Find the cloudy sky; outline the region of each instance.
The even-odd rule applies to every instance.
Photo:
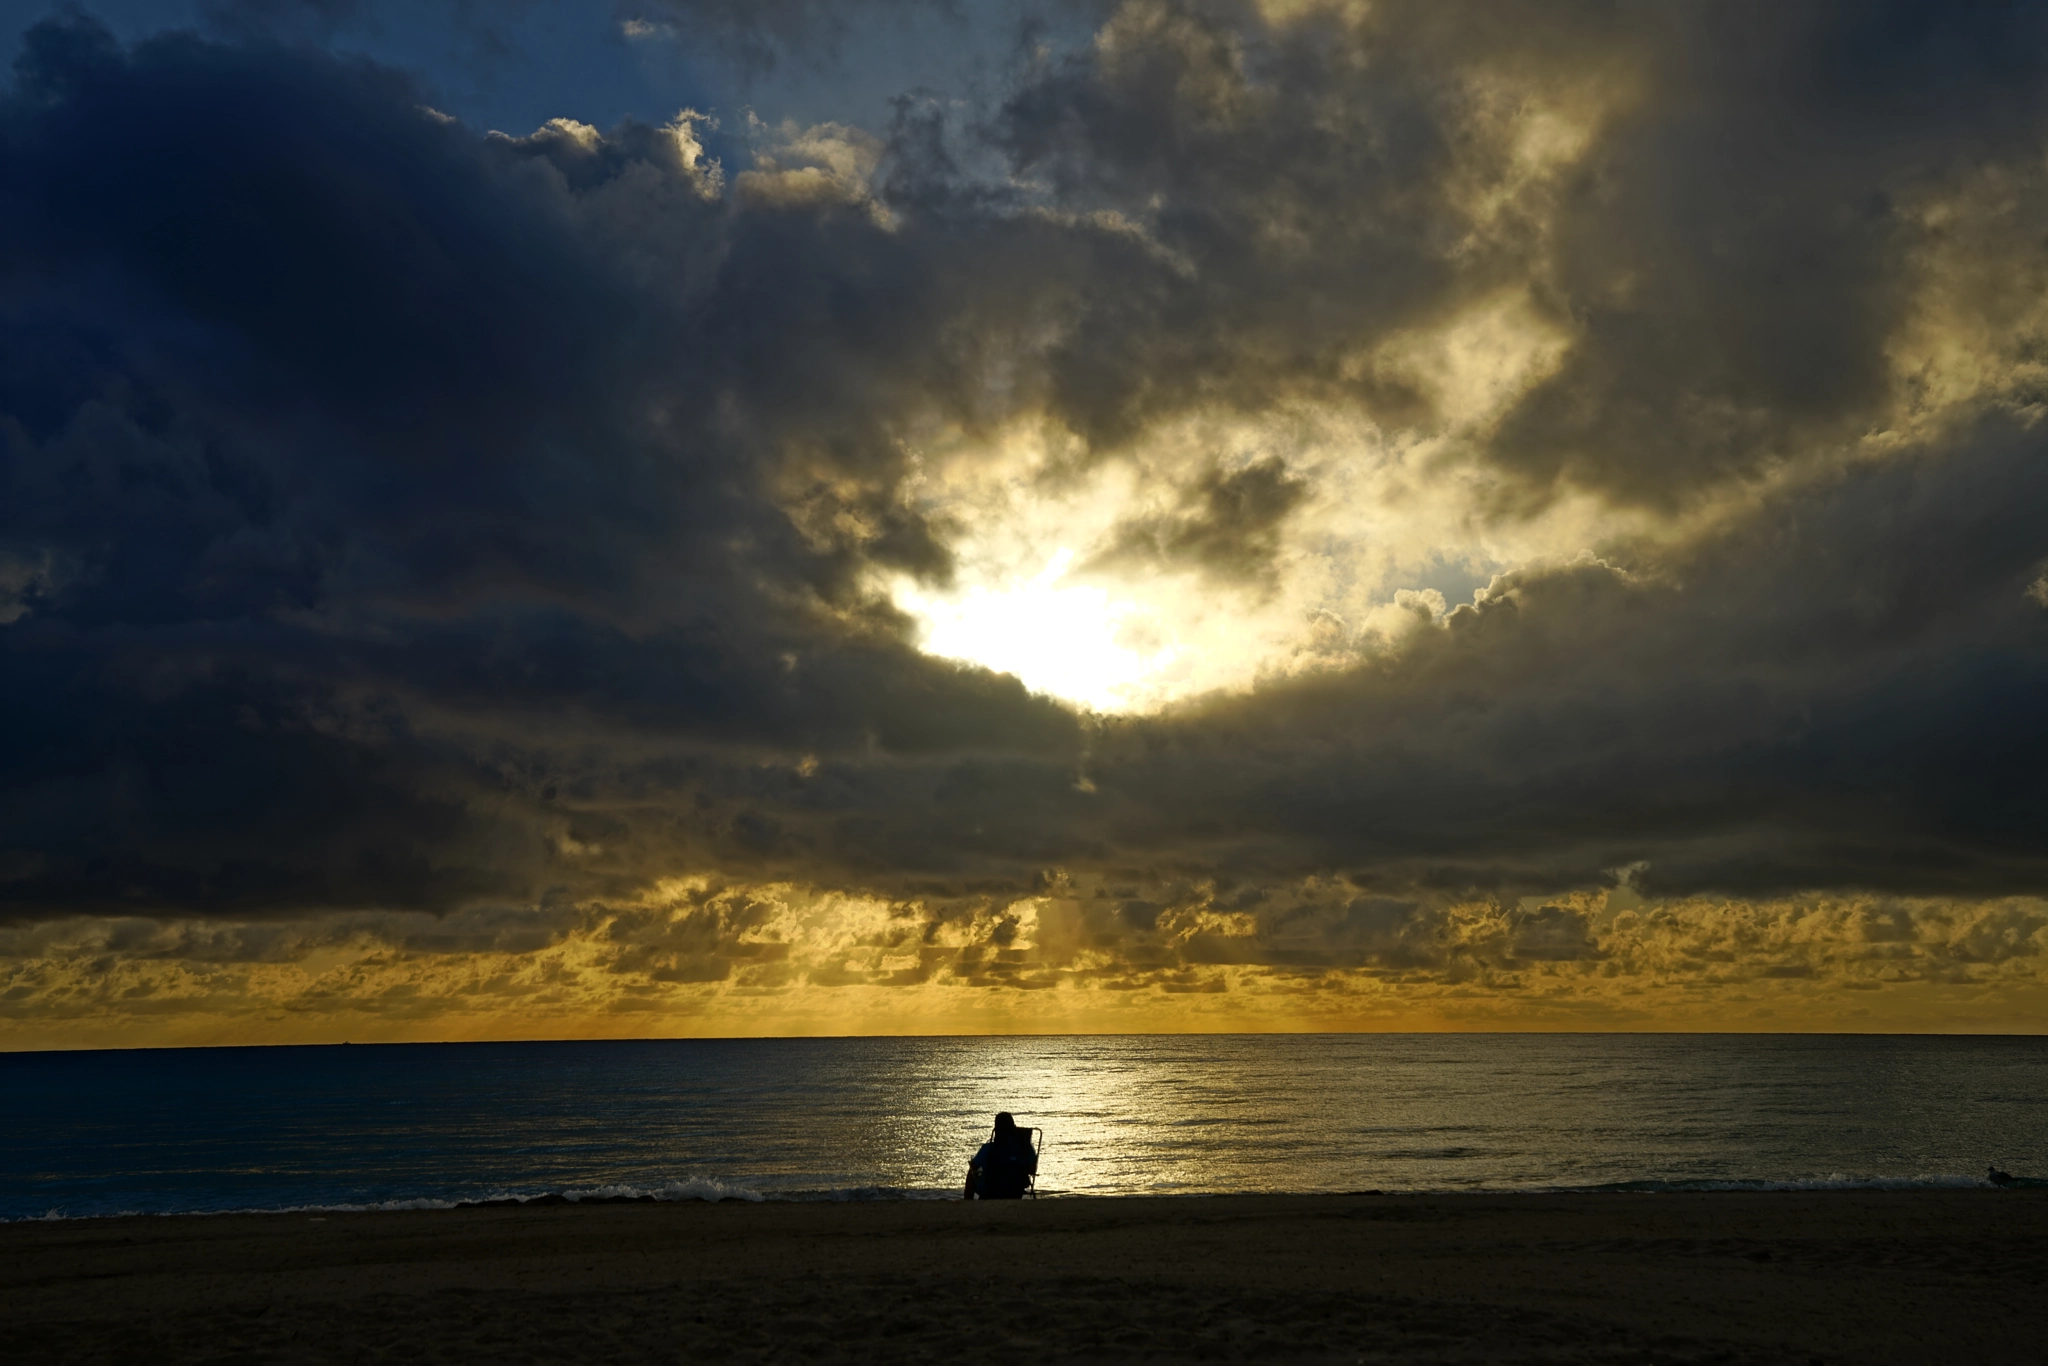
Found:
[[[1493,0],[107,0],[5,4],[0,211],[0,1046],[724,1033],[1415,1028],[2042,1030],[2048,1017],[2048,8],[2015,3],[1509,4]]]

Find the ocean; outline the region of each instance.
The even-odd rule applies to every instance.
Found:
[[[315,1208],[413,1208],[489,1199],[636,1197],[774,1199],[938,1198],[952,1195],[997,1109],[1044,1131],[1039,1190],[1048,1197],[1242,1192],[1620,1190],[1983,1184],[1987,1167],[2048,1176],[2048,1037],[1656,1035],[1266,1035],[608,1041],[268,1047],[0,1054],[0,1219]]]

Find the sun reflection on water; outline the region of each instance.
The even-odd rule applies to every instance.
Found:
[[[1898,1176],[1957,1170],[1953,1133],[1911,1133],[1867,1088],[1887,1064],[1905,1067],[1895,1083],[1906,1088],[1962,1084],[1961,1060],[1887,1054],[1881,1042],[1585,1036],[1114,1036],[890,1041],[884,1074],[871,1079],[909,1122],[873,1149],[894,1187],[938,1193],[958,1189],[968,1159],[1000,1109],[1045,1132],[1038,1187],[1047,1196],[1362,1190],[1527,1189],[1650,1180],[1803,1179],[1841,1170]],[[2037,1049],[2013,1066],[2048,1063]],[[1843,1128],[1843,1114],[1866,1111],[1867,1119]]]

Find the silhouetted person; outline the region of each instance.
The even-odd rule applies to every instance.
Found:
[[[982,1145],[970,1162],[964,1192],[965,1199],[1019,1199],[1025,1194],[1037,1169],[1037,1154],[1033,1147],[1030,1130],[1017,1127],[1011,1115],[1006,1112],[995,1115],[992,1138]]]

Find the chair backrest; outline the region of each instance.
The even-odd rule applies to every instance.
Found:
[[[1018,1129],[1008,1141],[994,1143],[983,1174],[982,1187],[984,1194],[993,1198],[1019,1198],[1031,1186],[1037,1165],[1037,1152],[1032,1140],[1033,1130]]]

